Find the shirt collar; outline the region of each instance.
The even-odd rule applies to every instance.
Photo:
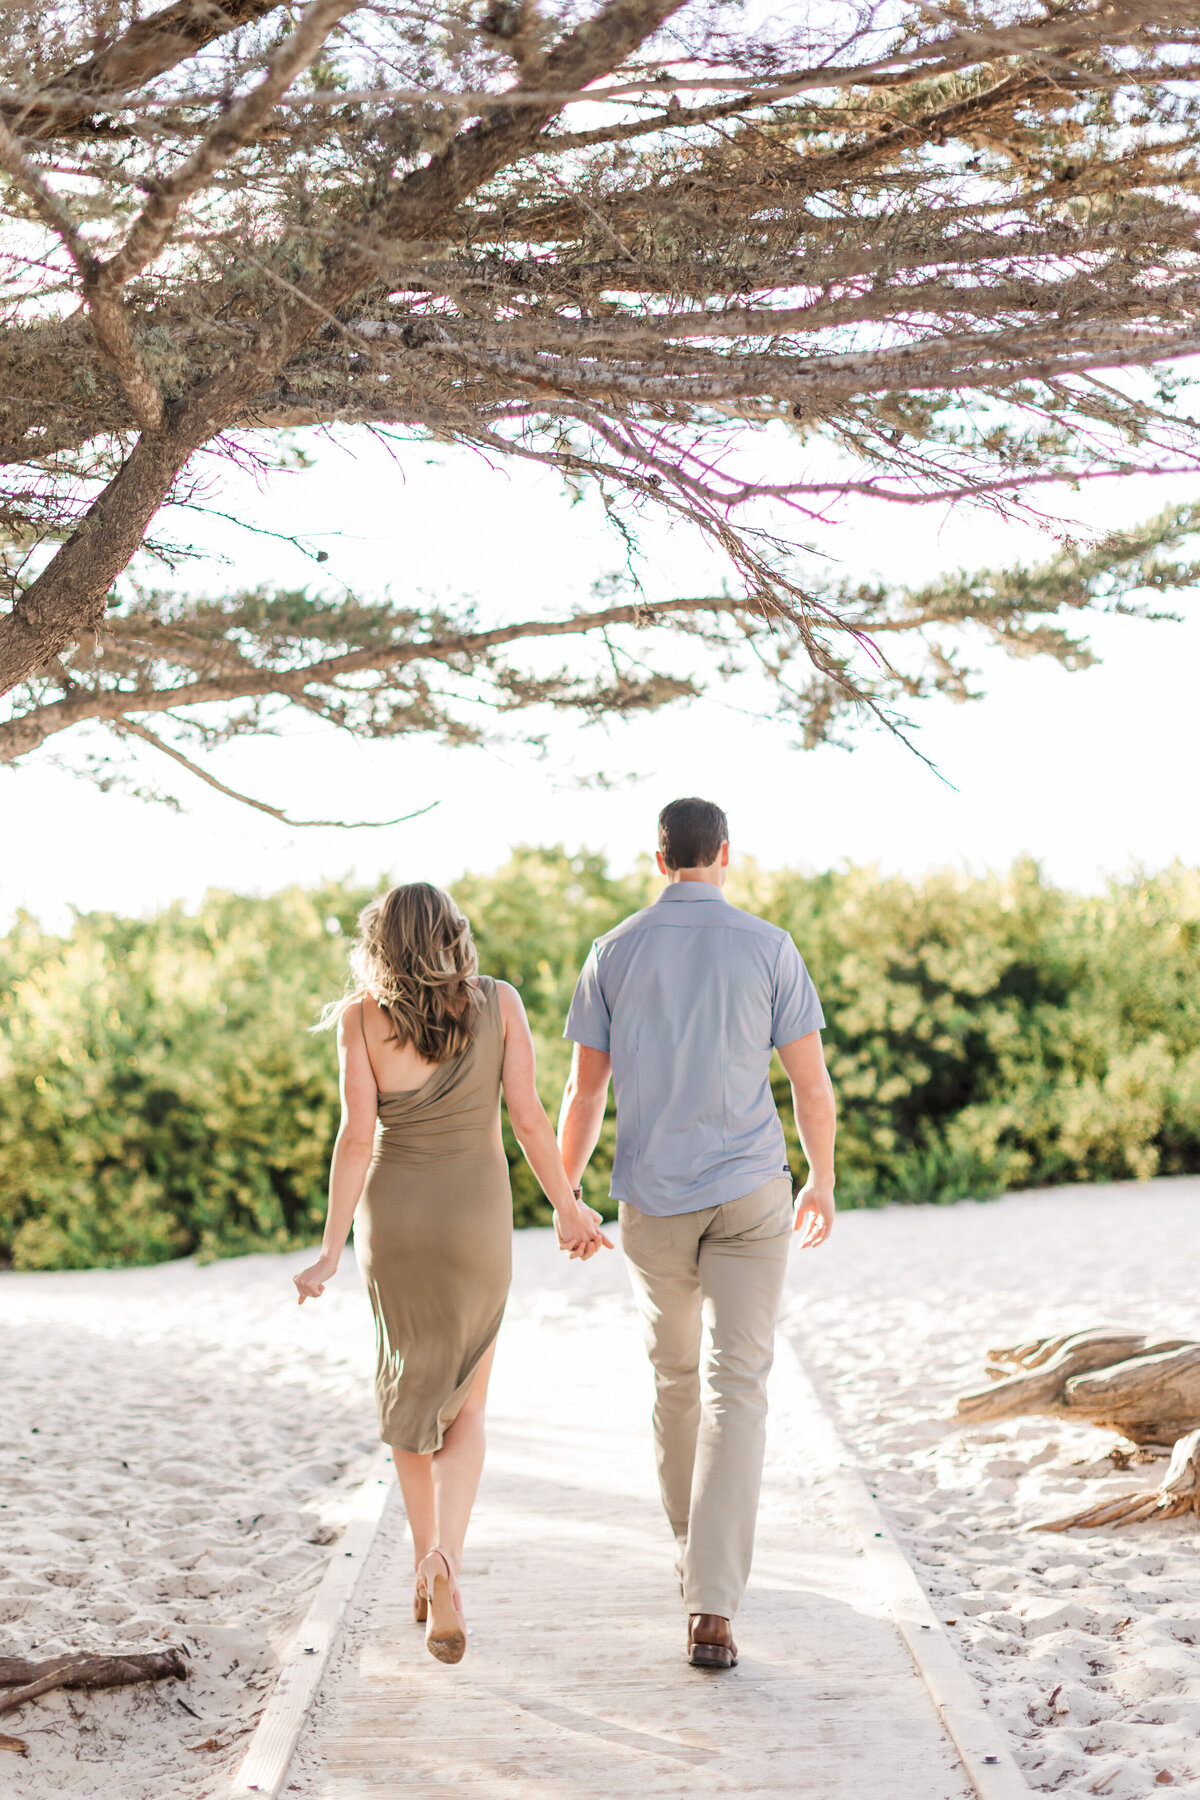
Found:
[[[727,905],[723,892],[714,884],[703,881],[689,881],[668,884],[659,896],[656,904],[690,903],[709,901],[717,901]]]

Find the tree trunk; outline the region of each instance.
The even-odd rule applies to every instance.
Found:
[[[63,651],[85,630],[102,630],[110,588],[143,542],[146,530],[195,445],[168,432],[143,433],[120,469],[46,567],[17,600],[0,633],[0,696]]]

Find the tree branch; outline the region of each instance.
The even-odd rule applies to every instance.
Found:
[[[149,264],[166,244],[181,206],[205,186],[253,136],[290,85],[319,52],[336,22],[361,4],[361,0],[310,0],[295,30],[288,35],[272,55],[263,79],[252,91],[233,104],[192,155],[173,176],[159,182],[117,253],[100,267],[95,280],[98,293],[112,294]]]
[[[525,65],[517,98],[451,139],[445,150],[411,173],[385,198],[372,222],[375,236],[401,243],[426,238],[472,193],[518,157],[563,105],[562,92],[578,93],[601,74],[619,64],[689,0],[609,0],[600,13],[566,35],[543,57]],[[241,368],[239,381],[225,385],[221,405],[234,417],[235,398],[250,379],[260,389],[271,377],[288,349],[311,338],[316,328],[312,302],[326,312],[335,311],[378,277],[375,258],[343,253],[327,257],[323,277],[315,286],[286,301],[263,324],[253,359]],[[205,395],[207,405],[216,395]]]
[[[67,207],[21,148],[6,124],[0,119],[0,166],[8,171],[31,199],[40,218],[61,238],[80,276],[99,352],[117,376],[135,419],[143,429],[154,430],[162,423],[163,399],[134,341],[127,314],[119,298],[102,288],[100,266],[80,235],[78,228]]]
[[[54,80],[37,95],[25,100],[8,98],[0,104],[0,115],[8,118],[25,137],[42,140],[78,134],[106,135],[96,115],[113,104],[114,97],[126,96],[222,36],[265,17],[281,5],[279,0],[177,0],[172,4],[135,23],[113,43]]]
[[[552,103],[556,111],[570,104],[624,103],[651,93],[714,92],[739,95],[744,111],[780,104],[805,93],[854,88],[896,90],[927,81],[934,67],[941,75],[1024,56],[1056,73],[1077,71],[1067,59],[1104,47],[1136,43],[1150,47],[1200,43],[1191,0],[1159,0],[1153,5],[1126,2],[1118,7],[1064,6],[1049,16],[969,29],[955,28],[906,49],[850,65],[831,59],[771,75],[681,74],[657,64],[652,74],[599,86],[593,80],[570,84],[565,78],[557,91],[529,78],[508,90],[386,85],[364,88],[334,88],[293,97],[284,104],[299,108],[340,108],[365,104],[447,106],[467,117],[527,104]],[[203,93],[165,97],[157,103],[160,109],[213,104],[221,94]],[[1181,62],[1142,77],[1146,80],[1192,79],[1195,66]],[[1121,70],[1121,82],[1139,80],[1138,71]]]
[[[744,610],[747,602],[709,596],[663,602],[655,605],[621,604],[557,620],[531,620],[483,631],[458,633],[423,641],[393,641],[322,658],[293,669],[259,669],[248,663],[234,674],[198,680],[158,690],[120,688],[76,691],[62,699],[41,705],[0,724],[0,764],[14,762],[60,731],[91,719],[126,724],[134,714],[173,712],[185,707],[274,695],[297,696],[306,689],[357,673],[395,668],[422,661],[447,663],[456,657],[480,657],[491,649],[531,639],[584,635],[617,624],[653,624],[658,617],[704,612],[733,613]]]
[[[63,201],[49,186],[40,171],[24,151],[6,123],[0,117],[0,167],[6,170],[30,200],[39,218],[62,241],[78,270],[85,271],[91,259],[90,253],[80,236],[77,224]]]
[[[282,810],[245,794],[226,785],[141,724],[129,719],[123,719],[116,727],[121,734],[135,737],[146,742],[218,792],[263,813],[292,828],[333,828],[370,829],[390,827],[426,814],[440,803],[435,802],[407,814],[386,821],[320,820],[298,820],[291,818]]]

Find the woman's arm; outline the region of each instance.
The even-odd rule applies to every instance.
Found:
[[[342,1109],[340,1125],[332,1156],[326,1221],[319,1260],[294,1278],[301,1306],[306,1298],[321,1296],[325,1282],[336,1273],[372,1158],[379,1097],[355,1006],[342,1013],[337,1033]]]
[[[612,1248],[610,1240],[599,1230],[600,1216],[576,1198],[563,1165],[553,1130],[537,1091],[535,1050],[523,1004],[514,987],[500,981],[497,986],[505,1032],[505,1051],[502,1075],[504,1095],[512,1127],[525,1158],[554,1209],[556,1227],[562,1246],[585,1258],[602,1245]]]

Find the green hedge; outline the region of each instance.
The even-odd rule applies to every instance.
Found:
[[[1051,887],[1029,863],[1002,877],[931,876],[917,883],[856,868],[817,876],[743,869],[729,895],[791,929],[819,985],[829,1022],[825,1041],[841,1105],[839,1197],[843,1205],[988,1196],[1010,1186],[1200,1171],[1200,873],[1178,868],[1086,898]],[[145,920],[80,914],[69,936],[49,936],[24,917],[0,943],[0,1259],[24,1268],[67,1268],[291,1246],[317,1237],[337,1108],[332,1039],[304,1029],[344,981],[346,936],[368,892],[329,885],[258,898],[212,893],[194,914],[176,906]],[[576,972],[592,938],[655,892],[647,872],[614,879],[600,859],[529,848],[492,876],[466,875],[454,890],[473,922],[484,969],[520,986],[538,1041],[543,1093],[553,1113],[569,1058],[559,1033]],[[534,1183],[508,1139],[519,1223],[546,1216]],[[612,1144],[610,1120],[592,1171],[591,1198],[603,1193]]]

